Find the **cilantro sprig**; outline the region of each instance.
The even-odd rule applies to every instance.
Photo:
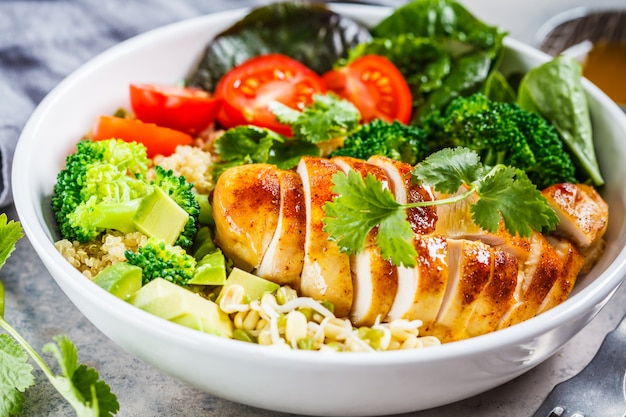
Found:
[[[504,165],[489,167],[482,164],[478,155],[466,148],[447,148],[432,154],[413,168],[412,173],[413,180],[420,184],[431,186],[435,191],[452,195],[444,199],[403,204],[398,203],[389,189],[385,188],[373,175],[369,174],[364,178],[356,172],[350,172],[346,175],[340,173],[333,176],[333,191],[337,196],[325,205],[324,229],[345,253],[358,253],[363,249],[367,235],[377,226],[376,241],[384,258],[391,260],[394,265],[415,266],[417,254],[412,242],[413,233],[406,216],[406,209],[455,203],[474,195],[480,197],[470,207],[471,218],[478,226],[490,232],[497,232],[502,221],[506,230],[513,235],[528,236],[535,230],[553,230],[558,223],[558,217],[541,193],[523,171]],[[459,193],[462,186],[466,189]]]
[[[25,390],[34,385],[33,367],[29,364],[29,358],[40,368],[54,387],[68,402],[74,409],[78,417],[108,417],[116,414],[119,409],[119,404],[116,397],[94,369],[78,363],[78,357],[76,347],[67,336],[57,336],[53,338],[55,343],[47,343],[42,350],[54,356],[61,371],[58,375],[54,373],[44,360],[12,326],[4,319],[4,287],[0,281],[0,326],[6,333],[0,334],[0,416],[15,416],[23,410]],[[19,222],[9,221],[4,213],[0,215],[0,268],[4,265],[11,253],[15,250],[17,242],[23,237],[23,231]]]

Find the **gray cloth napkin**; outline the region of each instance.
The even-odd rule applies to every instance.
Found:
[[[28,0],[14,1],[0,0],[0,208],[12,204],[11,183],[11,170],[13,153],[21,131],[36,106],[51,89],[65,77],[94,56],[119,42],[135,35],[166,24],[204,14],[242,7],[253,7],[269,2],[258,0],[55,0],[42,1]]]

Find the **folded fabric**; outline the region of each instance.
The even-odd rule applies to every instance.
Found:
[[[11,185],[11,169],[13,153],[20,133],[35,107],[52,88],[71,72],[102,51],[132,36],[166,24],[200,15],[233,8],[257,6],[268,2],[257,0],[90,0],[0,1],[0,106],[0,208],[12,204]]]

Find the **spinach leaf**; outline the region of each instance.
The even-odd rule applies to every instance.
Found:
[[[468,96],[480,90],[490,73],[492,61],[488,54],[484,52],[476,52],[462,57],[457,60],[452,67],[449,75],[445,78],[441,87],[436,90],[429,96],[424,104],[419,110],[418,114],[413,116],[416,124],[420,124],[433,112],[444,107],[457,97],[464,96]]]
[[[227,71],[255,56],[272,52],[285,54],[299,61],[320,74],[330,69],[337,60],[346,56],[348,49],[358,44],[371,40],[372,36],[366,27],[352,18],[338,14],[319,4],[307,4],[303,2],[278,2],[254,9],[242,19],[213,39],[206,47],[202,59],[187,80],[188,85],[202,88],[208,91],[213,91],[219,80]]]
[[[582,84],[582,68],[579,62],[570,56],[561,55],[529,71],[522,79],[518,93],[518,104],[523,108],[540,114],[554,125],[576,165],[596,186],[602,186],[604,182],[596,157],[592,134],[592,128],[587,100]]]
[[[414,0],[397,9],[389,16],[371,30],[375,37],[391,37],[403,33],[411,33],[419,37],[447,39],[451,45],[457,44],[457,48],[462,44],[466,52],[471,52],[471,49],[486,51],[493,59],[499,55],[502,45],[502,41],[506,33],[497,27],[488,25],[476,18],[461,4],[453,0]]]

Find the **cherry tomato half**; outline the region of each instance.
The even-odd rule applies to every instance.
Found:
[[[189,135],[180,131],[164,127],[158,126],[152,123],[146,123],[139,120],[103,115],[97,118],[92,131],[92,136],[94,141],[115,138],[130,142],[138,142],[144,144],[147,149],[147,155],[151,158],[158,154],[166,156],[171,155],[179,145],[189,145],[193,142],[193,138]]]
[[[329,90],[334,92],[341,97],[353,103],[361,111],[362,122],[366,123],[377,118],[390,122],[396,120],[405,124],[410,121],[412,106],[412,99],[411,92],[407,83],[403,76],[395,65],[385,57],[377,55],[365,55],[350,62],[347,66],[329,71],[321,76]]]
[[[277,101],[297,110],[302,110],[306,105],[311,103],[313,94],[326,92],[326,88],[320,76],[299,62],[287,56],[280,54],[267,54],[252,58],[229,71],[219,82],[215,91],[215,96],[222,99],[222,108],[218,116],[218,121],[225,129],[239,125],[251,124],[268,128],[285,135],[291,135],[291,128],[279,122],[268,107],[268,102]]]
[[[193,135],[203,130],[215,121],[220,107],[220,101],[207,92],[201,89],[157,84],[130,84],[130,97],[131,107],[137,118],[143,121],[186,132]]]

